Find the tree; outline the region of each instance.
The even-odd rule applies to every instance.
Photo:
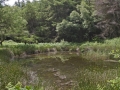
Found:
[[[48,15],[47,11],[46,10],[45,12],[46,8],[44,8],[44,4],[42,0],[41,1],[37,1],[29,2],[29,0],[23,8],[23,17],[27,20],[28,24],[26,26],[29,32],[29,34],[39,37],[38,41],[41,42],[46,41],[45,38],[49,39],[49,32],[48,23],[46,19]]]
[[[2,42],[7,38],[5,37],[11,37],[12,36],[13,37],[17,35],[17,34],[21,34],[21,32],[25,30],[25,26],[27,23],[25,19],[24,20],[20,14],[21,12],[20,13],[21,9],[17,7],[15,7],[5,6],[5,7],[1,9],[2,14],[1,12],[0,23],[0,28],[1,26],[0,30],[1,34],[0,32],[0,43],[2,46]]]
[[[2,5],[5,5],[5,1],[9,1],[7,0],[0,0],[0,8],[4,6]]]
[[[24,8],[23,6],[23,11],[24,15],[23,15],[27,21],[28,22],[27,26],[27,30],[28,29],[30,34],[33,34],[39,37],[39,42],[48,42],[53,41],[57,34],[58,33],[54,30],[56,30],[56,26],[58,22],[59,23],[64,19],[68,18],[68,17],[73,10],[76,9],[76,7],[75,9],[77,3],[75,1],[71,0],[41,0],[39,1],[34,1],[30,3],[31,2],[27,2],[25,6]],[[75,0],[78,1],[80,0]]]
[[[21,0],[17,0],[15,3],[15,6],[21,7],[25,6],[25,0],[19,1]]]
[[[119,30],[120,26],[120,0],[103,0],[105,1],[101,0],[101,2],[97,2],[96,4],[97,6],[96,10],[97,8],[97,13],[98,17],[102,18],[101,19],[97,25],[102,31],[101,36],[104,38],[109,37],[107,38],[119,37],[120,35],[120,28]]]
[[[95,25],[95,20],[93,19],[95,19],[94,15],[93,11],[94,13],[94,6],[93,1],[89,0],[84,1],[86,0],[82,0],[81,4],[79,5],[77,5],[77,9],[80,13],[81,18],[83,27],[87,32],[86,32],[85,36],[87,40],[91,40],[94,36],[96,34],[99,32],[96,28]]]
[[[23,6],[23,17],[27,20],[28,24],[27,23],[27,28],[30,33],[34,33],[35,32],[35,28],[36,28],[38,21],[37,23],[36,16],[36,8],[37,8],[35,4],[30,2],[27,2],[25,6],[24,8]]]
[[[57,28],[55,29],[57,29],[59,38],[64,38],[64,39],[69,41],[71,40],[75,42],[81,42],[85,40],[92,40],[93,37],[98,33],[100,33],[95,26],[96,20],[95,22],[95,17],[93,11],[94,13],[94,5],[93,1],[89,0],[88,1],[82,0],[79,6],[78,4],[76,7],[77,10],[73,10],[70,14],[69,19],[65,20],[64,19],[61,23],[57,24]],[[69,36],[69,40],[68,38]]]
[[[58,32],[58,36],[60,40],[63,39],[66,41],[73,42],[82,42],[84,39],[85,30],[82,28],[82,24],[81,20],[80,15],[77,11],[72,11],[70,15],[68,20],[64,20],[60,23],[57,24],[56,31]]]
[[[76,9],[76,2],[72,0],[50,0],[52,1],[48,1],[48,7],[49,5],[48,10],[48,14],[49,16],[47,18],[48,23],[49,21],[50,33],[51,31],[50,36],[52,38],[56,37],[57,33],[56,34],[56,29],[57,23],[63,22],[62,21],[63,19],[67,19],[71,12],[75,9]]]

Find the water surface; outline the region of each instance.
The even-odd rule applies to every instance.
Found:
[[[68,90],[72,89],[77,90],[94,90],[89,88],[94,88],[92,87],[96,88],[97,84],[103,84],[107,82],[107,80],[113,79],[114,78],[118,76],[119,70],[119,63],[115,62],[96,61],[90,60],[86,60],[78,53],[70,53],[62,52],[64,53],[60,53],[54,54],[55,53],[43,54],[35,55],[25,59],[21,59],[19,60],[22,64],[24,66],[24,70],[26,70],[27,71],[29,76],[30,76],[28,80],[29,80],[29,84],[37,85],[37,84],[41,82],[42,84],[46,89],[47,90]],[[97,89],[93,89],[95,90]]]

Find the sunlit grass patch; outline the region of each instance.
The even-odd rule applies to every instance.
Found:
[[[82,57],[88,60],[94,61],[98,61],[105,60],[109,59],[109,55],[104,52],[99,51],[95,51],[91,50],[89,51],[88,51],[82,54]]]

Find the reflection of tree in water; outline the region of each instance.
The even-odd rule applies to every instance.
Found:
[[[39,83],[39,78],[36,72],[37,71],[33,71],[29,69],[25,69],[27,70],[24,70],[24,73],[27,75],[25,77],[21,79],[21,80],[24,86],[25,85],[30,85],[37,86]]]
[[[116,68],[114,67],[118,65],[115,63],[111,63],[92,61],[83,59],[80,55],[70,54],[58,54],[54,55],[45,55],[37,57],[37,59],[35,56],[35,61],[33,57],[32,60],[33,61],[29,63],[31,64],[30,66],[28,61],[28,66],[33,72],[30,71],[29,74],[34,77],[31,78],[32,81],[31,82],[37,81],[36,79],[37,79],[41,78],[43,82],[42,83],[46,88],[51,87],[52,89],[50,90],[54,90],[53,87],[57,89],[62,87],[63,88],[59,90],[65,90],[73,87],[77,87],[81,79],[81,82],[82,84],[88,82],[89,80],[92,85],[97,79],[97,76],[101,81],[102,79],[103,77],[104,79],[104,80],[112,78],[118,74],[114,74],[118,71],[114,69]],[[111,76],[112,74],[110,73],[115,73],[113,74],[115,75]],[[96,81],[99,83],[100,81]],[[38,78],[34,79],[36,77]],[[30,59],[29,60],[30,62]],[[111,78],[108,78],[109,77]],[[83,81],[85,82],[82,82]]]

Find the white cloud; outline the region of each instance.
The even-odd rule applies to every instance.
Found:
[[[12,5],[10,6],[14,5],[15,1],[18,1],[16,0],[11,0],[4,2],[8,5]]]

